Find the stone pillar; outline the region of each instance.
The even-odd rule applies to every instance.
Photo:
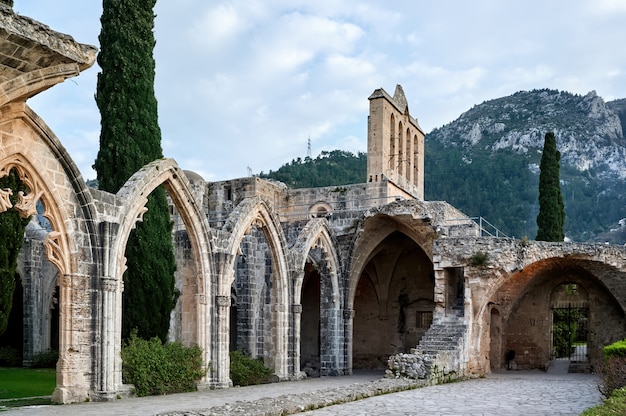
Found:
[[[343,315],[344,319],[345,341],[344,343],[345,347],[345,357],[346,367],[345,374],[352,374],[353,358],[353,323],[355,311],[353,310],[344,310]]]
[[[226,388],[232,386],[232,382],[229,376],[230,359],[229,358],[229,340],[230,296],[215,296],[216,314],[216,330],[217,338],[215,341],[215,352],[214,359],[212,363],[212,367],[213,375],[210,388]]]
[[[105,395],[109,392],[115,392],[117,384],[121,384],[121,366],[120,347],[117,346],[117,337],[116,318],[119,313],[117,309],[117,293],[120,285],[116,279],[109,277],[103,277],[101,280],[101,311],[100,346],[101,350],[99,363],[100,369],[99,391]]]
[[[292,345],[292,353],[291,351],[294,379],[301,379],[306,377],[305,373],[301,371],[301,351],[300,347],[301,341],[301,317],[303,309],[301,304],[292,304],[291,306],[293,334]]]
[[[60,328],[59,343],[59,359],[57,363],[57,385],[52,395],[52,401],[56,403],[73,403],[85,401],[88,397],[88,383],[84,378],[90,369],[84,367],[81,355],[85,353],[84,348],[90,348],[86,345],[80,345],[79,333],[81,332],[81,323],[79,318],[75,316],[75,306],[73,292],[73,279],[71,275],[64,275],[59,278],[60,296],[59,324]]]
[[[439,319],[445,316],[446,312],[446,300],[447,290],[446,273],[445,269],[434,269],[435,276],[434,299],[435,307],[433,319],[435,320]]]

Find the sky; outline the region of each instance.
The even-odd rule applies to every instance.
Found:
[[[472,0],[400,0],[385,2],[378,0],[249,0],[243,1],[159,0],[155,8],[156,68],[155,92],[159,105],[159,119],[164,157],[174,158],[181,168],[199,173],[206,181],[219,181],[275,170],[294,159],[307,157],[309,139],[312,158],[322,151],[338,149],[355,153],[367,150],[367,121],[370,93],[381,87],[392,95],[397,84],[402,84],[410,110],[425,133],[449,123],[476,104],[524,90],[551,88],[583,95],[593,90],[607,101],[626,97],[626,0]],[[27,103],[43,118],[63,144],[87,180],[97,177],[92,168],[99,146],[100,117],[94,98],[98,65],[30,99]],[[14,11],[39,21],[81,43],[98,46],[102,2],[97,0],[14,0]]]

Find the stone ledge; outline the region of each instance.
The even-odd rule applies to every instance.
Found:
[[[342,387],[325,389],[296,394],[288,394],[271,398],[265,398],[254,401],[242,401],[204,409],[175,411],[173,412],[159,413],[159,416],[221,416],[225,415],[268,416],[278,416],[295,414],[339,404],[355,401],[366,398],[413,389],[430,385],[426,380],[411,380],[410,379],[382,379],[367,383],[358,383]]]

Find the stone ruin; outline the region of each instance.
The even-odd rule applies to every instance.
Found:
[[[254,177],[207,183],[197,174],[182,170],[173,159],[162,159],[142,167],[115,195],[88,187],[61,141],[27,105],[27,99],[93,66],[97,50],[0,5],[0,178],[14,168],[30,190],[14,208],[31,219],[19,261],[21,330],[25,365],[37,352],[58,348],[57,383],[52,399],[58,403],[117,399],[133,391],[121,378],[121,309],[126,240],[145,210],[146,196],[162,184],[170,196],[177,261],[176,283],[181,295],[171,318],[170,339],[201,346],[207,371],[198,389],[230,387],[229,351],[236,349],[264,360],[279,380],[347,374],[359,369],[378,369],[389,377],[425,378],[437,382],[515,368],[546,368],[553,359],[570,360],[572,369],[586,369],[600,359],[602,346],[626,337],[626,253],[622,247],[568,243],[546,243],[488,236],[479,224],[445,202],[424,200],[424,133],[410,111],[401,86],[391,95],[379,88],[369,98],[367,178],[361,184],[324,188],[290,189],[283,184]],[[584,355],[564,354],[555,347],[557,311],[568,307],[582,312],[575,324]],[[13,208],[3,195],[2,210]]]

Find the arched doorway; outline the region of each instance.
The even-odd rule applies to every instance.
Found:
[[[416,346],[431,324],[434,310],[434,275],[431,261],[425,252],[411,238],[399,231],[393,231],[372,251],[356,286],[353,307],[355,312],[353,327],[353,369],[385,369],[390,355],[408,351]]]
[[[552,322],[550,359],[569,362],[570,367],[576,366],[581,368],[590,361],[587,352],[588,332],[587,328],[589,313],[588,293],[584,287],[577,283],[564,283],[554,288],[551,295],[550,304]]]

